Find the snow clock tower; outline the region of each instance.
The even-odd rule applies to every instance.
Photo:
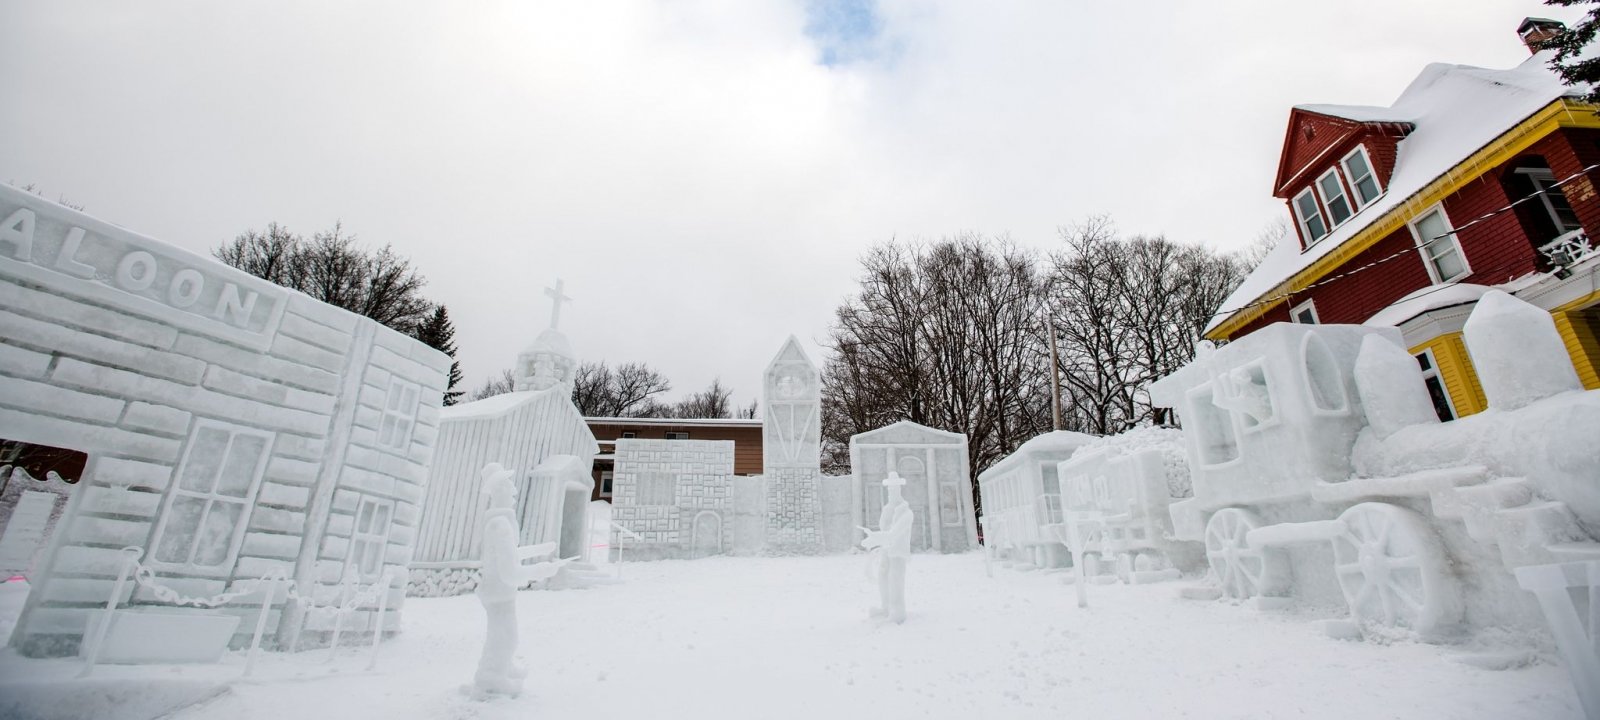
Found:
[[[797,339],[791,336],[767,368],[764,378],[764,401],[763,430],[767,525],[766,544],[769,552],[777,554],[810,554],[822,551],[820,481],[820,375],[816,367],[801,348]]]

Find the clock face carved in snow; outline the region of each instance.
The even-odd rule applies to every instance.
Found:
[[[791,401],[801,398],[807,389],[807,379],[800,375],[792,372],[786,372],[781,375],[776,384],[776,395],[781,400]]]

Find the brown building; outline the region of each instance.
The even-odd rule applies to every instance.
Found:
[[[734,440],[734,475],[761,475],[763,465],[763,425],[760,419],[623,418],[584,418],[602,451],[595,459],[593,499],[610,501],[614,468],[616,440],[623,438],[659,439]]]

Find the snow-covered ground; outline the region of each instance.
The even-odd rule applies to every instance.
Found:
[[[384,644],[376,671],[364,672],[366,653],[355,649],[328,665],[322,652],[265,656],[258,677],[173,717],[191,719],[440,718],[937,718],[1185,717],[1200,718],[1577,718],[1582,716],[1563,669],[1549,660],[1513,670],[1489,671],[1451,660],[1463,649],[1397,640],[1386,644],[1328,640],[1309,623],[1309,613],[1267,613],[1225,602],[1180,600],[1176,584],[1092,587],[1090,609],[1077,609],[1061,575],[999,569],[986,579],[981,555],[914,556],[908,579],[909,621],[900,627],[867,618],[875,595],[861,556],[778,559],[731,558],[627,564],[623,584],[581,590],[520,593],[523,656],[531,671],[524,696],[479,704],[457,690],[471,678],[482,641],[483,614],[474,596],[408,600],[402,637]],[[103,668],[98,677],[222,678],[237,675],[237,667],[172,669]],[[62,674],[68,663],[25,661],[6,656],[0,674],[14,678]]]

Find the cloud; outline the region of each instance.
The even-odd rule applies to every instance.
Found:
[[[870,244],[892,238],[935,238],[966,230],[1007,234],[1040,251],[1055,246],[1055,227],[1107,212],[1125,229],[1222,246],[1241,246],[1284,210],[1268,193],[1289,105],[1304,102],[1389,103],[1427,61],[1507,66],[1526,56],[1513,33],[1518,20],[1545,7],[1511,0],[1355,1],[1325,7],[1269,0],[1124,5],[1044,2],[625,0],[602,3],[526,3],[503,0],[460,5],[408,2],[11,4],[0,28],[0,179],[34,182],[108,220],[198,251],[273,220],[308,234],[341,221],[367,243],[392,243],[428,275],[430,296],[449,305],[469,384],[508,367],[549,318],[542,288],[561,276],[574,302],[562,316],[578,354],[590,359],[650,361],[688,394],[720,376],[741,402],[757,394],[764,365],[792,332],[817,356],[833,310],[853,287],[859,256]]]

